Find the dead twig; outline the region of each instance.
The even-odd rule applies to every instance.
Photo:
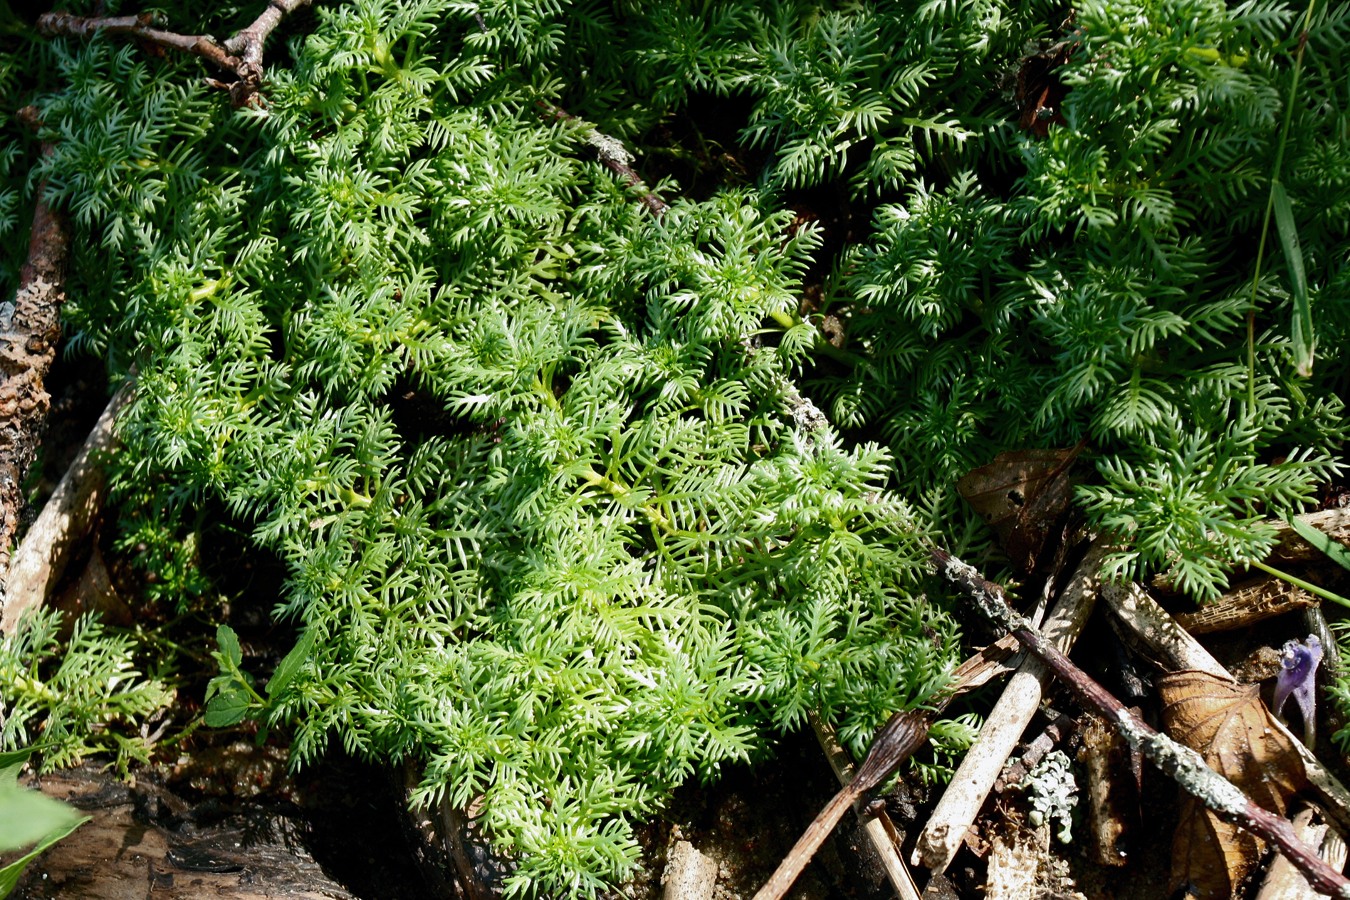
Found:
[[[261,89],[264,72],[262,61],[264,44],[284,18],[299,8],[310,4],[313,0],[269,0],[267,8],[250,24],[222,43],[210,35],[179,34],[157,27],[154,17],[148,13],[132,16],[88,17],[59,12],[44,13],[37,20],[38,33],[49,36],[89,37],[97,32],[127,35],[139,41],[163,48],[197,55],[212,65],[225,80],[206,79],[211,85],[228,91],[235,106],[240,107],[255,103]]]
[[[1014,748],[1039,708],[1043,687],[1049,675],[1036,659],[1027,659],[1010,680],[988,716],[975,743],[971,746],[918,837],[911,861],[937,872],[945,871],[954,857]],[[1106,549],[1103,543],[1095,543],[1088,551],[1046,622],[1046,632],[1058,647],[1066,651],[1071,648],[1092,610],[1098,584],[1097,575]]]
[[[867,755],[851,781],[840,790],[810,825],[780,864],[769,880],[755,895],[754,900],[778,900],[783,897],[820,846],[849,808],[879,786],[926,741],[930,720],[923,714],[912,710],[895,713],[879,731]]]
[[[1085,705],[1098,711],[1115,724],[1128,743],[1212,811],[1276,846],[1303,874],[1315,889],[1332,896],[1350,898],[1350,880],[1318,857],[1316,853],[1300,841],[1289,822],[1254,804],[1245,794],[1224,777],[1208,767],[1198,753],[1178,743],[1146,724],[1054,647],[1027,620],[1010,609],[999,586],[984,579],[975,569],[942,550],[932,551],[938,573],[972,599],[980,613],[1001,628],[1015,635],[1021,644],[1061,679]]]
[[[549,117],[555,120],[585,124],[585,138],[588,145],[595,150],[599,162],[616,175],[629,187],[640,194],[643,202],[652,214],[659,217],[669,209],[669,205],[648,189],[641,177],[631,166],[634,157],[619,140],[600,132],[556,105],[540,100],[538,106]]]

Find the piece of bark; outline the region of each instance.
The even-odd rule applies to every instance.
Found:
[[[944,695],[944,706],[955,698],[983,686],[993,680],[1016,670],[1022,659],[1017,643],[1011,636],[1005,636],[982,648],[952,671],[950,688]]]
[[[1325,555],[1306,541],[1286,522],[1274,522],[1277,532],[1277,542],[1266,562],[1273,564],[1317,561],[1324,559]],[[1298,515],[1298,519],[1322,531],[1340,543],[1350,546],[1350,508],[1339,508]]]
[[[68,254],[68,236],[62,215],[45,202],[46,180],[38,186],[26,259],[20,271],[18,288],[11,304],[0,304],[0,579],[9,568],[11,546],[18,531],[24,498],[22,486],[28,469],[35,458],[51,400],[43,384],[55,356],[55,348],[60,335],[60,307],[64,299],[65,271]],[[51,152],[51,147],[44,147],[44,155]]]
[[[1154,766],[1214,812],[1277,847],[1303,872],[1312,886],[1331,896],[1350,897],[1350,881],[1298,840],[1289,822],[1257,805],[1234,784],[1206,765],[1200,754],[1151,727],[1059,651],[1048,638],[1008,606],[1002,587],[985,579],[977,570],[938,548],[931,552],[938,574],[957,587],[972,601],[978,612],[997,627],[1016,636],[1020,643],[1058,677],[1083,705],[1112,721],[1132,748],[1144,754]]]
[[[1169,671],[1193,669],[1231,680],[1233,676],[1191,635],[1187,632],[1138,584],[1124,585],[1106,585],[1101,592],[1101,597],[1140,642],[1152,650],[1154,658],[1161,667]],[[1272,719],[1273,726],[1293,740],[1303,762],[1306,774],[1312,788],[1320,797],[1328,814],[1342,831],[1350,832],[1350,793],[1301,741],[1293,737],[1284,724],[1277,719]]]
[[[1007,827],[998,829],[991,841],[991,850],[987,857],[985,900],[1021,900],[1041,896],[1039,873],[1043,869],[1046,855],[1049,850],[1049,828],[1045,826],[1034,830],[1009,822]]]
[[[242,827],[229,821],[194,826],[191,835],[175,833],[145,819],[145,810],[172,797],[153,797],[127,789],[114,775],[86,766],[43,777],[39,788],[49,796],[72,803],[92,818],[31,863],[12,896],[15,900],[62,897],[84,900],[143,900],[148,897],[181,900],[228,898],[232,900],[347,900],[354,895],[326,875],[282,818],[269,820],[269,828]]]
[[[674,843],[667,855],[667,863],[661,880],[664,886],[662,896],[663,900],[713,900],[718,872],[718,861],[698,851],[690,842],[681,840]]]
[[[1039,707],[1043,686],[1049,676],[1038,661],[1028,658],[1011,678],[997,703],[986,719],[978,737],[965,756],[918,838],[911,862],[937,872],[943,872],[953,859],[1009,756]],[[1091,612],[1098,588],[1098,573],[1107,548],[1101,543],[1094,543],[1078,567],[1046,622],[1045,633],[1064,652],[1071,648]]]
[[[1128,863],[1128,844],[1132,827],[1138,820],[1139,805],[1137,788],[1132,778],[1132,763],[1128,746],[1112,726],[1099,717],[1091,716],[1082,730],[1082,743],[1077,759],[1083,767],[1085,776],[1084,800],[1087,810],[1087,837],[1090,857],[1100,865],[1115,867]]]
[[[1289,612],[1317,605],[1319,601],[1311,594],[1280,579],[1268,576],[1249,580],[1229,590],[1212,603],[1208,603],[1195,612],[1180,614],[1175,617],[1180,625],[1193,634],[1204,634],[1240,628]]]
[[[133,381],[128,379],[109,402],[80,451],[14,554],[0,590],[0,634],[12,634],[24,612],[43,603],[60,578],[69,560],[72,547],[85,537],[104,499],[106,480],[101,457],[114,443],[114,425],[117,414],[133,396]]]
[[[1300,871],[1283,856],[1277,853],[1271,863],[1254,900],[1314,900],[1322,895],[1312,889]],[[1315,809],[1308,807],[1300,811],[1292,821],[1293,826],[1302,841],[1310,846],[1317,848],[1319,856],[1335,869],[1343,869],[1347,856],[1345,843],[1326,821],[1317,821]]]
[[[1128,629],[1122,637],[1144,656],[1165,670],[1195,669],[1220,677],[1231,678],[1231,674],[1188,632],[1137,583],[1103,585],[1100,597]]]
[[[919,891],[908,868],[897,850],[897,831],[883,808],[865,822],[864,831],[898,897],[902,900],[919,900]],[[811,726],[840,784],[846,785],[853,780],[854,767],[845,749],[839,743],[833,729],[813,712],[808,716]]]

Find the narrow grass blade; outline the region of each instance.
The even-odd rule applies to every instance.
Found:
[[[1295,517],[1290,517],[1288,521],[1292,528],[1306,541],[1345,569],[1350,570],[1350,549],[1315,527]]]
[[[1302,254],[1291,204],[1283,185],[1277,180],[1272,183],[1272,201],[1277,230],[1283,249],[1291,279],[1294,305],[1291,333],[1296,370],[1300,376],[1309,377],[1312,370],[1315,342],[1308,287]]]

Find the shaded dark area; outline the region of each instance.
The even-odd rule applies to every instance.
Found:
[[[172,763],[140,770],[133,784],[123,784],[93,763],[40,780],[42,789],[95,817],[31,867],[14,896],[19,898],[164,896],[171,897],[344,897],[389,900],[441,897],[427,888],[402,830],[402,811],[385,772],[335,751],[293,776],[286,773],[286,751],[236,740],[213,745]]]

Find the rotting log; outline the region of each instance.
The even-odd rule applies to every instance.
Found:
[[[27,255],[20,272],[18,288],[11,303],[0,304],[0,579],[9,570],[12,546],[20,525],[24,478],[35,458],[51,400],[43,384],[53,362],[60,331],[60,307],[64,297],[65,271],[70,243],[62,215],[45,201],[46,181],[38,185]]]

